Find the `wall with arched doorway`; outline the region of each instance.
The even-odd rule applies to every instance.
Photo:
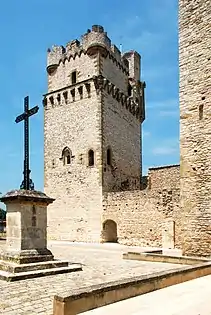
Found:
[[[117,233],[117,223],[114,221],[109,219],[109,220],[104,221],[102,227],[101,241],[104,242],[117,242],[118,238]]]
[[[112,192],[104,193],[103,198],[103,203],[102,222],[112,219],[113,221],[118,223],[118,243],[126,245],[149,246],[161,246],[165,248],[181,248],[182,224],[182,218],[179,206],[180,190],[180,169],[178,165],[169,166],[150,169],[148,180],[143,190]],[[101,241],[106,241],[112,233],[111,229],[107,229],[105,226],[101,235]]]

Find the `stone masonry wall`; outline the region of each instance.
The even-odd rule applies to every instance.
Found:
[[[56,98],[57,92],[47,96],[47,104],[45,108],[45,193],[57,200],[48,208],[48,234],[50,238],[64,239],[80,241],[99,241],[102,200],[101,161],[101,121],[100,113],[101,103],[96,93],[93,82],[90,82],[90,86],[91,96],[85,94],[82,100],[76,89],[75,102],[72,99],[69,92],[66,103],[62,95],[59,105]],[[71,148],[71,161],[70,165],[63,165],[62,152],[65,147]],[[94,157],[95,161],[94,166],[88,167],[88,152],[91,148],[94,152]],[[52,106],[49,99],[52,95],[55,96],[55,102]]]
[[[180,185],[180,173],[179,165],[171,165],[169,166],[163,166],[151,168],[149,168],[148,180],[149,188],[153,190],[166,189],[172,188],[170,189],[178,188]]]
[[[141,136],[140,133],[140,121],[110,95],[108,93],[104,93],[103,110],[103,152],[104,160],[103,165],[104,169],[103,176],[103,185],[104,191],[116,191],[138,189],[140,188],[140,176],[141,172],[140,153]],[[107,165],[106,160],[106,156],[107,148],[110,148],[111,152],[111,166]]]
[[[49,92],[57,90],[67,86],[71,85],[71,73],[76,70],[77,76],[77,82],[81,82],[85,80],[89,79],[93,77],[93,75],[97,74],[97,70],[96,63],[97,63],[96,58],[91,58],[86,54],[82,51],[80,54],[76,54],[74,58],[72,57],[59,62],[57,69],[53,74],[48,76],[48,90]]]
[[[126,105],[121,103],[119,99],[114,97],[113,93],[103,90],[102,93],[102,109],[103,159],[103,191],[116,191],[138,189],[140,188],[141,164],[141,144],[142,140],[141,135],[141,128],[140,117],[138,117],[131,112]],[[125,71],[125,68],[120,68],[118,64],[113,59],[114,53],[119,63],[123,59],[119,50],[113,45],[111,48],[111,53],[104,56],[100,56],[99,60],[100,64],[100,72],[109,83],[114,85],[116,90],[124,93],[124,95],[128,96],[129,77],[133,78],[135,82],[140,80],[140,56],[137,52],[135,63],[138,68],[138,72],[139,76],[135,76],[134,63],[134,52],[127,53],[132,57],[127,59],[127,55],[124,53],[124,59],[129,66],[128,71]],[[111,151],[111,165],[108,165],[106,159],[106,154],[108,147]],[[129,73],[130,63],[132,64],[131,69],[131,73]],[[133,100],[133,96],[129,97]]]
[[[179,207],[179,196],[180,184],[179,180],[180,174],[179,166],[172,166],[170,167],[164,167],[150,170],[149,175],[153,181],[150,188],[150,185],[144,190],[105,193],[104,196],[102,221],[105,225],[106,221],[111,220],[117,223],[117,235],[119,243],[130,245],[153,246],[163,246],[163,235],[166,222],[175,222],[174,246],[181,249],[181,217]],[[105,236],[102,231],[102,242]]]
[[[183,252],[187,255],[194,255],[211,256],[211,244],[210,240],[211,230],[211,158],[211,86],[211,0],[179,0],[179,56],[180,78],[180,140],[181,162],[181,212],[183,216]]]
[[[121,69],[118,68],[117,64],[113,62],[111,58],[108,56],[105,58],[101,58],[101,74],[114,84],[116,86],[124,93],[127,94],[128,82],[128,76],[126,72]]]

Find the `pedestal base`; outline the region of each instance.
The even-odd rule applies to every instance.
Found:
[[[49,250],[46,248],[42,249],[33,249],[29,250],[13,251],[5,251],[1,254],[0,255],[0,260],[17,263],[20,264],[34,263],[38,262],[49,261],[54,259],[54,257],[50,250]]]
[[[82,270],[82,268],[80,264],[72,263],[67,262],[69,261],[60,261],[55,260],[42,262],[22,264],[15,263],[15,262],[0,260],[0,280],[11,281],[23,280],[26,279],[39,277],[56,274],[73,272]]]
[[[32,278],[56,274],[83,270],[80,264],[75,264],[64,261],[59,261],[55,260],[51,251],[46,248],[47,240],[47,206],[55,200],[50,198],[40,191],[22,190],[15,190],[9,192],[0,199],[7,205],[7,239],[5,251],[0,254],[0,279],[8,281],[12,281]]]

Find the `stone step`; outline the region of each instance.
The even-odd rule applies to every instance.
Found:
[[[26,272],[36,270],[34,271],[41,269],[47,269],[61,267],[67,267],[69,263],[70,262],[62,260],[64,261],[57,260],[40,262],[35,263],[23,264],[19,264],[12,262],[1,260],[0,261],[0,270],[3,270],[12,273]]]
[[[0,280],[13,281],[22,280],[27,279],[34,278],[51,275],[66,273],[80,271],[82,270],[82,266],[79,264],[73,264],[69,264],[69,265],[65,267],[59,267],[47,269],[34,270],[30,271],[14,273],[9,272],[0,270]]]

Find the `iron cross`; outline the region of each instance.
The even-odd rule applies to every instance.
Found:
[[[38,105],[30,109],[29,108],[29,96],[24,97],[24,113],[23,113],[17,117],[16,118],[15,122],[18,123],[24,120],[24,170],[23,175],[24,173],[24,179],[21,184],[20,188],[23,189],[28,190],[32,190],[34,189],[34,185],[30,177],[29,160],[29,117],[37,113],[39,109]]]

